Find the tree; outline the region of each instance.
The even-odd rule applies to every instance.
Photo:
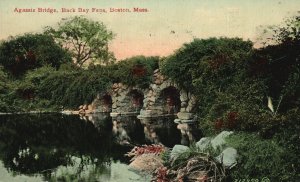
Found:
[[[101,61],[99,62],[107,64],[115,60],[113,53],[108,50],[108,45],[109,41],[113,39],[114,34],[109,30],[106,27],[103,23],[90,20],[81,16],[77,16],[67,19],[63,19],[58,25],[57,30],[51,27],[47,27],[45,32],[53,36],[59,43],[63,47],[69,51],[73,57],[75,63],[81,67],[84,63],[90,61]]]
[[[3,42],[0,46],[0,64],[3,65],[4,69],[7,70],[15,76],[21,76],[28,70],[43,66],[47,64],[53,67],[57,68],[63,63],[71,62],[71,58],[69,54],[58,45],[51,36],[43,34],[25,34],[25,35],[13,37]]]
[[[285,20],[284,24],[273,26],[267,31],[271,31],[273,33],[271,39],[274,43],[262,48],[257,51],[257,55],[260,61],[253,62],[257,64],[255,66],[260,72],[262,78],[267,78],[268,93],[278,105],[279,111],[285,111],[290,109],[293,107],[298,107],[300,103],[300,36],[300,14],[298,14]]]

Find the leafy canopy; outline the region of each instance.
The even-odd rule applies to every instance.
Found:
[[[108,46],[109,41],[113,39],[114,35],[110,30],[108,30],[104,24],[99,22],[93,21],[81,16],[76,16],[72,18],[64,19],[59,23],[57,28],[50,27],[46,27],[46,33],[52,35],[59,43],[62,46],[70,52],[74,60],[75,64],[81,66],[89,61],[96,61],[107,64],[115,60],[113,53],[109,51]]]
[[[25,35],[13,37],[3,42],[0,46],[0,64],[3,65],[4,69],[9,71],[15,76],[22,76],[27,70],[31,70],[42,66],[47,64],[53,67],[57,68],[63,63],[71,62],[71,58],[69,54],[65,51],[58,45],[57,45],[52,37],[48,35],[40,34],[25,34]]]

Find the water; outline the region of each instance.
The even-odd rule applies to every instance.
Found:
[[[123,117],[117,121],[112,121],[108,114],[102,114],[92,115],[85,117],[80,117],[76,115],[48,114],[23,114],[21,115],[0,115],[0,182],[29,181],[103,181],[107,182],[146,181],[150,181],[149,176],[142,176],[128,169],[129,159],[124,156],[134,145],[139,145],[152,142],[161,143],[170,146],[180,142],[180,133],[172,123],[172,120],[167,119],[165,123],[159,120],[160,126],[152,128],[151,134],[150,138],[147,134],[146,130],[147,126],[134,117]],[[155,136],[155,141],[151,136]],[[166,140],[169,136],[170,140]]]

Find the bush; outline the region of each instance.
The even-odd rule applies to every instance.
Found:
[[[89,103],[96,97],[98,93],[105,92],[110,84],[109,78],[105,77],[98,73],[89,72],[89,70],[83,70],[75,72],[62,71],[58,71],[53,73],[42,81],[38,87],[39,93],[38,91],[38,96],[42,98],[50,100],[54,104],[61,106],[72,108],[78,107],[80,105],[84,103]]]
[[[111,77],[114,81],[115,82],[121,82],[127,85],[132,86],[136,86],[140,88],[147,88],[150,84],[152,80],[153,71],[158,68],[158,63],[159,57],[151,57],[138,56],[130,58],[121,61],[115,65],[112,66],[113,70]]]
[[[271,139],[266,140],[261,138],[257,135],[252,133],[240,133],[229,136],[228,141],[228,145],[233,147],[237,149],[239,155],[238,160],[238,165],[231,171],[231,175],[233,179],[263,179],[261,178],[266,177],[273,181],[295,181],[299,180],[299,176],[295,170],[291,171],[287,166],[294,164],[285,157],[292,155],[294,156],[297,155],[296,153],[290,154],[290,151],[283,147],[274,139],[270,140]]]
[[[216,89],[222,88],[233,79],[232,75],[243,74],[243,72],[237,72],[239,68],[244,68],[246,60],[251,56],[252,50],[252,43],[249,41],[244,41],[238,38],[210,38],[208,39],[196,39],[192,42],[188,44],[184,44],[183,47],[178,50],[172,55],[166,58],[161,64],[162,73],[170,78],[187,90],[203,89],[203,86],[208,86],[209,84]]]
[[[13,74],[13,76],[19,77],[23,75],[26,71],[34,69],[43,66],[47,64],[53,67],[58,68],[62,63],[71,62],[72,60],[70,55],[57,44],[55,43],[54,39],[50,36],[42,34],[26,34],[24,35],[10,38],[9,40],[3,42],[0,46],[0,64],[8,71]]]

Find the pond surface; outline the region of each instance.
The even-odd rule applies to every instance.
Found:
[[[6,182],[23,181],[103,181],[107,182],[148,181],[150,180],[149,176],[142,176],[128,169],[129,159],[123,155],[131,150],[134,145],[139,145],[153,143],[161,143],[170,147],[180,142],[180,132],[177,130],[172,118],[168,118],[157,120],[159,124],[151,128],[140,122],[135,116],[129,117],[122,117],[114,120],[107,114],[99,114],[82,117],[75,115],[49,114],[22,114],[18,115],[0,115],[0,181]],[[148,129],[152,132],[147,133]]]

